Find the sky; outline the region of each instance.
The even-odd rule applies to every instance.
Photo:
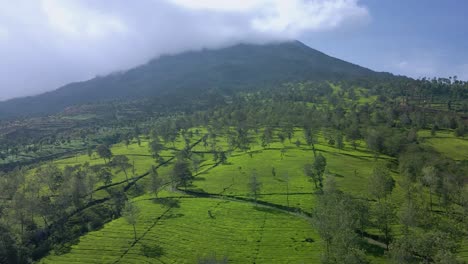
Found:
[[[468,18],[465,14],[468,9],[468,1],[452,0],[230,0],[38,0],[0,0],[0,100],[36,94],[52,90],[71,82],[87,80],[93,77],[131,68],[144,63],[163,54],[173,54],[189,50],[224,47],[242,42],[260,44],[274,41],[299,40],[312,47],[328,54],[377,71],[386,71],[416,78],[423,77],[445,77],[457,75],[459,79],[468,80]]]

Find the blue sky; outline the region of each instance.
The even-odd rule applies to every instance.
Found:
[[[240,43],[264,43],[272,41],[297,39],[325,53],[372,69],[416,77],[451,76],[456,75],[461,79],[468,80],[468,1],[464,0],[244,0],[134,0],[0,0],[0,87],[0,100],[21,96],[32,95],[52,90],[71,82],[80,81],[134,67],[163,54],[171,54],[204,48],[218,48]]]
[[[390,1],[376,0],[359,1],[369,9],[370,19],[366,24],[339,32],[329,32],[318,34],[305,32],[300,38],[303,42],[324,52],[343,59],[377,70],[407,75],[415,78],[425,76],[451,76],[456,75],[462,79],[468,80],[468,1],[458,0],[445,0],[441,1],[431,0],[418,1],[414,0],[394,0]]]

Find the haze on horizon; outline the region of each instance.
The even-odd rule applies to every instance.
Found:
[[[21,96],[32,95],[52,90],[71,82],[83,80],[136,66],[162,54],[173,53],[204,48],[217,48],[239,43],[260,43],[297,39],[314,48],[333,56],[379,71],[387,71],[417,78],[438,76],[445,77],[457,75],[459,79],[468,80],[468,53],[465,49],[468,45],[468,18],[462,13],[468,9],[468,4],[456,0],[440,1],[407,1],[346,0],[246,0],[241,2],[232,0],[141,0],[130,4],[124,0],[104,1],[82,0],[0,0],[0,100]]]

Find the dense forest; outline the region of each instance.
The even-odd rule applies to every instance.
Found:
[[[308,228],[318,236],[305,239],[321,249],[316,254],[323,263],[462,263],[468,259],[466,254],[468,229],[468,164],[466,135],[468,131],[468,83],[455,78],[414,80],[406,77],[382,76],[323,81],[279,82],[265,86],[230,89],[213,88],[189,94],[182,90],[150,99],[118,100],[73,106],[51,116],[6,120],[1,124],[0,159],[0,263],[14,263],[47,262],[47,256],[67,256],[79,242],[81,236],[104,227],[122,217],[130,227],[130,248],[140,243],[143,209],[136,201],[141,197],[147,197],[167,210],[176,210],[184,196],[248,202],[257,210],[277,210],[308,219]],[[245,178],[241,183],[222,174],[223,189],[218,190],[206,171],[230,167]],[[164,243],[142,244],[140,254],[151,260],[166,256]],[[199,263],[225,263],[238,260],[227,251],[197,257]],[[280,202],[268,197],[266,193],[278,193],[287,197]],[[208,208],[208,219],[216,219],[217,210]],[[309,187],[302,193],[293,190],[307,183]],[[346,156],[364,164],[346,164]],[[441,146],[429,145],[432,138],[440,140]],[[270,163],[280,164],[265,169],[261,163]],[[449,146],[460,151],[443,152]],[[133,148],[140,149],[138,153],[128,154]],[[277,179],[276,184],[270,183],[267,177]],[[300,150],[301,159],[292,158]],[[239,193],[230,189],[240,185]],[[267,152],[270,156],[256,160]],[[303,176],[305,182],[294,183]],[[295,165],[300,169],[289,172]]]

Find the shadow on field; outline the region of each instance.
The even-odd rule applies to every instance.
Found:
[[[376,245],[365,241],[364,240],[361,244],[362,249],[368,254],[373,255],[371,256],[381,257],[385,255],[385,249],[381,246]]]
[[[185,215],[181,213],[173,214],[172,213],[168,215],[162,217],[162,219],[172,219],[179,218],[185,216]]]
[[[268,213],[277,215],[282,214],[284,213],[276,209],[265,207],[254,206],[253,208],[258,211]]]
[[[181,201],[170,198],[156,198],[152,199],[153,203],[160,204],[164,206],[164,207],[171,208],[180,208],[180,202]]]
[[[195,181],[206,181],[206,178],[204,177],[197,176],[192,180]]]

